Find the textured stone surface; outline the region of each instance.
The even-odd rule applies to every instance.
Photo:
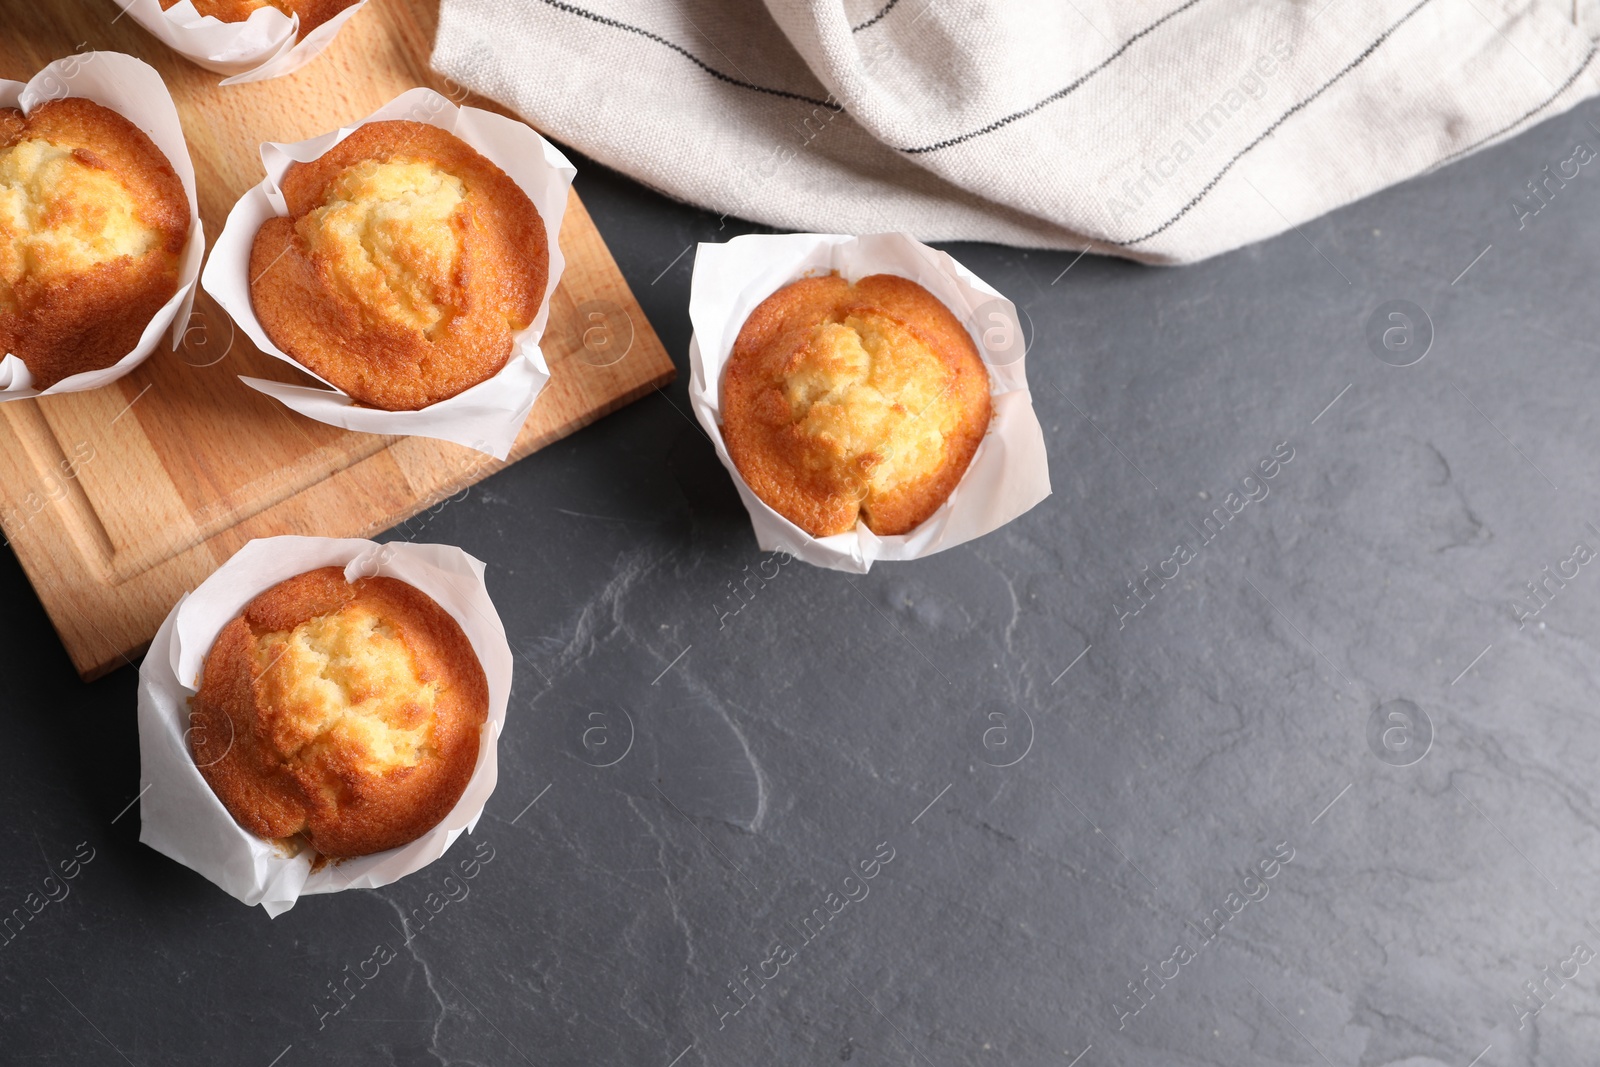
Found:
[[[0,949],[0,1060],[34,1064],[794,1064],[1371,1065],[1444,1067],[1582,1064],[1600,1044],[1597,805],[1600,568],[1568,562],[1578,541],[1600,551],[1595,275],[1600,262],[1600,173],[1587,167],[1520,231],[1510,198],[1579,140],[1600,144],[1591,106],[1488,152],[1248,250],[1181,271],[973,245],[950,250],[1025,308],[1034,336],[1029,372],[1051,452],[1056,495],[1005,530],[937,557],[852,577],[788,563],[734,611],[731,587],[763,566],[742,510],[677,384],[513,467],[396,535],[458,544],[482,558],[519,658],[499,787],[479,828],[441,863],[384,890],[308,899],[274,922],[139,844],[133,669],[80,686],[12,557],[4,555],[6,742],[0,749],[0,909],[20,908],[82,841],[77,877]],[[742,231],[587,166],[577,182],[666,345],[684,368],[691,244]],[[1421,305],[1438,335],[1423,361],[1401,369],[1377,360],[1363,335],[1369,315],[1389,299]],[[1277,448],[1294,457],[1204,546],[1194,528]],[[1521,626],[1513,605],[1546,568],[1575,570]],[[328,985],[363,967],[375,976],[338,1013]],[[1179,567],[1134,616],[1126,583]],[[1522,985],[1567,968],[1536,1018]],[[491,856],[470,880],[445,880],[474,849]],[[845,882],[863,860],[876,878]]]

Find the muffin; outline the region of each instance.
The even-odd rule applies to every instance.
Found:
[[[481,664],[460,625],[430,597],[402,581],[381,576],[346,582],[342,568],[328,567],[297,575],[256,596],[223,628],[206,657],[197,694],[190,701],[190,746],[198,769],[237,823],[261,838],[280,840],[299,836],[325,858],[369,855],[411,842],[439,823],[459,800],[474,771],[488,704],[488,684]]]
[[[956,316],[920,284],[896,276],[878,273],[851,283],[836,275],[806,278],[780,289],[760,304],[742,325],[723,375],[721,402],[724,442],[740,475],[761,500],[815,538],[849,532],[861,521],[878,537],[905,534],[932,516],[961,480],[992,418],[988,374],[972,339]]]
[[[27,115],[14,108],[0,108],[0,353],[16,354],[30,370],[35,388],[46,389],[73,374],[110,367],[133,350],[153,317],[177,291],[180,278],[179,260],[189,236],[192,209],[175,168],[144,132],[117,112],[84,98],[66,98],[46,102]]]
[[[307,34],[349,7],[353,6],[359,0],[193,0],[197,13],[202,16],[212,16],[224,22],[242,22],[247,20],[254,11],[269,6],[278,8],[286,14],[300,16],[299,37],[304,38]],[[162,10],[168,10],[182,0],[160,0]]]
[[[544,298],[550,256],[543,222],[529,197],[498,167],[448,131],[410,120],[366,123],[315,161],[291,165],[280,182],[288,216],[269,218],[256,233],[250,261],[251,297],[256,315],[270,339],[289,356],[365,406],[389,410],[415,410],[448,398],[495,375],[512,355],[515,333],[531,324]]]

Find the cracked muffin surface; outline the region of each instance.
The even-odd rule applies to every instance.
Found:
[[[299,363],[366,406],[390,410],[416,410],[455,395],[497,374],[512,354],[515,332],[530,325],[545,295],[549,258],[543,221],[527,195],[498,167],[454,135],[429,125],[404,120],[366,123],[318,159],[290,166],[281,184],[289,215],[267,219],[255,236],[249,265],[253,308],[271,340]]]
[[[849,531],[860,521],[879,537],[907,533],[933,515],[960,481],[987,430],[991,413],[988,373],[969,334],[954,314],[925,288],[907,279],[879,273],[851,283],[836,275],[801,279],[777,291],[758,306],[743,324],[724,372],[721,407],[725,443],[739,473],[761,500],[815,538]]]
[[[36,388],[47,388],[72,375],[111,366],[133,351],[150,321],[178,289],[181,255],[190,234],[191,214],[187,194],[171,163],[142,130],[117,112],[84,98],[64,98],[43,103],[26,116],[18,109],[0,108],[0,353],[14,353],[27,366]]]
[[[257,595],[219,634],[206,658],[199,691],[191,700],[189,744],[203,777],[239,824],[261,838],[279,840],[301,836],[321,855],[337,858],[370,854],[407,844],[439,823],[460,798],[475,768],[488,701],[487,679],[467,637],[453,618],[425,593],[397,579],[378,577],[345,581],[342,568],[330,567],[303,573]]]

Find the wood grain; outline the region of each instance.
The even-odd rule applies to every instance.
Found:
[[[273,535],[368,536],[391,527],[505,466],[467,448],[433,440],[356,434],[305,419],[237,382],[239,375],[310,382],[291,367],[258,351],[203,291],[181,348],[160,349],[130,375],[101,390],[0,404],[0,523],[81,675],[89,679],[135,658],[175,602],[252,538]],[[415,85],[432,87],[459,103],[505,112],[432,74],[426,66],[437,22],[437,0],[375,0],[350,21],[325,53],[295,75],[261,83],[219,88],[220,76],[187,62],[120,14],[115,0],[55,4],[0,0],[0,78],[26,80],[51,61],[82,51],[116,50],[142,59],[160,71],[177,104],[195,168],[200,211],[208,238],[215,238],[237,197],[261,180],[260,142],[302,140],[359,119]],[[671,381],[674,369],[578,197],[573,194],[559,236],[567,261],[542,346],[553,374],[506,462],[512,462]]]

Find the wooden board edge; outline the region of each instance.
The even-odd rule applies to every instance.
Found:
[[[568,422],[531,438],[524,447],[521,443],[510,453],[505,465],[509,465],[588,426],[676,380],[677,367],[668,359],[664,368],[655,375],[618,394],[607,402],[587,410]],[[456,487],[458,490],[481,479],[480,477]]]
[[[86,684],[99,680],[125,665],[134,667],[136,670],[142,666],[142,661],[150,646],[152,638],[142,642],[133,648],[99,664],[85,667],[79,667],[74,656],[74,665],[78,670],[80,681]],[[69,656],[73,654],[69,648]]]
[[[405,510],[388,522],[384,529],[393,529],[434,505],[438,499],[443,499],[480,482],[515,462],[588,426],[676,380],[678,368],[668,360],[665,367],[655,375],[577,418],[530,439],[525,448],[518,447],[503,464],[495,464],[473,471],[469,476],[441,487],[418,501],[416,507]],[[104,676],[126,664],[134,665],[150,644],[148,637],[129,649],[114,649],[102,655],[90,652],[82,657],[62,635],[61,625],[51,604],[41,595],[40,601],[82,681],[88,683]],[[15,553],[32,583],[34,576],[21,553]],[[193,548],[202,549],[209,545],[209,540]],[[227,560],[218,558],[215,565],[220,566]]]

